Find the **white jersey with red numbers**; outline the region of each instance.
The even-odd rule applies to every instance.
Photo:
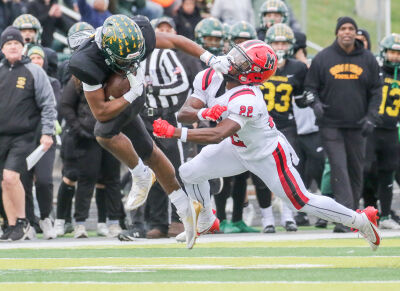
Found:
[[[245,160],[253,160],[263,158],[272,153],[277,148],[279,132],[276,128],[272,118],[270,117],[261,91],[258,87],[243,85],[239,86],[227,91],[220,96],[216,96],[220,89],[223,79],[216,74],[212,69],[208,69],[199,73],[196,77],[194,83],[194,92],[191,96],[201,100],[209,107],[219,104],[228,107],[227,113],[222,116],[222,119],[228,118],[238,123],[242,127],[239,131],[229,138],[237,153]]]

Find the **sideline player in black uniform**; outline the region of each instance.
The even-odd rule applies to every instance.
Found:
[[[113,15],[106,19],[102,27],[97,29],[95,35],[80,45],[71,58],[69,67],[73,75],[82,81],[86,97],[97,122],[95,128],[95,134],[98,142],[121,161],[127,165],[132,174],[132,186],[127,202],[126,209],[135,209],[144,203],[154,179],[154,174],[148,167],[143,165],[142,159],[154,170],[159,181],[176,207],[185,226],[187,237],[187,247],[191,248],[194,243],[197,218],[201,205],[195,202],[191,203],[176,179],[174,168],[164,154],[155,145],[138,114],[142,109],[145,100],[144,79],[143,73],[139,68],[139,63],[152,53],[154,48],[176,48],[198,57],[219,72],[226,73],[230,66],[227,56],[216,57],[185,37],[171,34],[155,33],[150,23],[146,17],[138,16],[132,19],[123,15]],[[128,79],[130,84],[130,90],[121,97],[109,101],[105,100],[104,85],[108,78],[115,72],[125,75]]]
[[[292,146],[296,146],[297,131],[293,113],[293,108],[292,103],[296,96],[301,96],[304,90],[303,85],[307,70],[307,66],[303,63],[292,58],[295,39],[292,29],[284,23],[278,23],[269,28],[266,34],[265,40],[276,52],[278,59],[278,67],[274,76],[271,76],[267,82],[260,86],[264,96],[270,116],[273,117],[275,123],[279,131],[282,132]],[[257,191],[258,200],[260,204],[262,215],[262,220],[265,233],[271,233],[275,232],[275,225],[271,202],[271,192],[264,186],[265,191]],[[297,229],[292,212],[284,202],[282,212],[282,223],[287,231],[296,231]],[[256,175],[251,175],[256,186],[261,187],[263,183]]]
[[[381,75],[384,82],[382,89],[382,100],[378,112],[382,122],[376,126],[372,135],[367,138],[367,152],[366,156],[367,164],[365,171],[367,175],[364,180],[364,189],[372,180],[374,193],[377,193],[380,201],[381,211],[379,227],[385,229],[400,229],[400,225],[392,219],[390,215],[393,193],[393,184],[394,172],[398,166],[398,150],[399,142],[397,124],[399,120],[400,98],[400,83],[397,76],[400,65],[400,34],[392,34],[385,37],[381,42],[381,55],[383,62],[381,69]],[[369,201],[365,201],[366,206],[374,204]]]

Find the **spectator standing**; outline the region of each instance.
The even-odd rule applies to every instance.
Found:
[[[254,19],[254,14],[251,0],[232,0],[228,1],[222,0],[215,0],[211,10],[211,15],[216,18],[225,23],[232,25],[239,21],[247,21],[253,25],[255,24]]]
[[[0,1],[0,35],[4,29],[10,25],[11,25],[15,18],[22,14],[22,5],[19,1],[7,0],[4,0]]]
[[[52,210],[53,198],[53,172],[56,148],[56,144],[54,142],[53,144],[35,166],[35,167],[24,175],[22,180],[26,193],[26,215],[32,226],[36,227],[36,218],[34,212],[34,208],[32,188],[34,183],[36,191],[36,196],[40,212],[40,217],[39,226],[43,233],[43,239],[54,239],[58,235],[56,235],[50,215]],[[27,54],[33,64],[35,64],[43,68],[46,64],[44,50],[39,46],[32,46],[29,50]],[[61,95],[61,87],[60,83],[56,78],[48,77],[55,96],[56,104],[59,104]],[[36,143],[38,143],[40,138],[40,127],[37,128],[35,139]],[[33,227],[28,237],[31,239],[35,238],[34,228]]]
[[[366,171],[372,194],[376,193],[380,203],[380,221],[379,226],[383,229],[400,229],[400,225],[392,219],[390,213],[392,202],[394,173],[398,166],[398,154],[399,141],[397,124],[399,119],[399,108],[397,104],[400,100],[400,83],[398,79],[398,71],[400,67],[400,34],[392,34],[385,37],[381,42],[381,51],[380,53],[383,63],[381,67],[381,73],[384,84],[382,88],[382,101],[379,108],[379,114],[382,122],[378,124],[371,136],[367,138],[367,162]],[[366,207],[376,201],[370,201],[364,196]],[[363,188],[368,188],[366,180]]]
[[[20,31],[25,43],[24,53],[25,55],[32,46],[41,46],[41,38],[43,30],[41,24],[38,19],[34,16],[30,14],[23,14],[16,18],[13,23],[13,26],[17,27]],[[56,53],[53,49],[46,47],[42,46],[45,53],[45,60],[44,69],[50,77],[55,77],[57,73],[58,62],[58,58]]]
[[[43,70],[39,67],[30,63],[30,59],[22,55],[24,43],[20,31],[14,27],[8,27],[1,35],[1,48],[5,58],[0,65],[0,89],[2,93],[0,104],[0,121],[2,125],[0,132],[0,164],[3,194],[3,203],[9,225],[0,240],[20,240],[25,238],[31,226],[25,217],[25,192],[20,179],[21,175],[26,171],[26,164],[25,159],[34,148],[35,134],[36,128],[40,121],[42,125],[40,142],[46,152],[53,143],[54,124],[56,117],[55,100],[53,91],[48,78]]]
[[[177,34],[182,35],[190,39],[194,40],[194,30],[196,26],[202,19],[199,8],[196,5],[196,0],[183,0],[181,6],[178,10],[177,15],[173,18],[176,25],[176,30]]]
[[[96,121],[91,111],[84,95],[81,82],[73,76],[63,90],[63,94],[61,104],[61,112],[68,126],[66,145],[70,148],[66,149],[74,156],[74,161],[69,158],[68,163],[73,163],[73,165],[68,164],[68,169],[75,169],[77,181],[77,186],[75,198],[75,213],[74,215],[76,223],[74,230],[74,238],[87,238],[88,236],[86,231],[85,222],[89,215],[90,204],[94,189],[96,188],[96,202],[98,210],[98,221],[97,230],[100,235],[106,235],[110,237],[116,237],[121,231],[119,224],[119,220],[123,213],[120,191],[120,163],[108,152],[101,147],[95,139],[93,132]],[[65,183],[66,196],[60,203],[68,201],[70,196],[68,189],[69,183]],[[108,224],[108,231],[104,230],[107,215],[109,219]],[[57,229],[62,228],[62,222],[57,221]]]
[[[112,13],[108,10],[109,0],[78,0],[79,11],[82,17],[81,20],[90,24],[95,28],[102,26],[104,22]]]
[[[382,85],[379,75],[379,66],[374,56],[369,51],[364,49],[362,42],[356,39],[357,24],[351,17],[342,17],[338,19],[335,32],[336,38],[332,45],[324,49],[315,56],[305,81],[305,89],[312,94],[306,94],[316,115],[321,134],[323,146],[327,153],[331,168],[331,183],[336,202],[355,210],[358,206],[363,182],[363,161],[365,157],[365,150],[366,136],[372,133],[378,118],[378,109],[382,96]],[[335,228],[336,231],[348,231],[348,229],[338,223]]]
[[[61,9],[60,5],[58,4],[58,0],[37,0],[35,1],[31,1],[27,3],[27,13],[31,14],[37,18],[43,27],[43,37],[42,42],[43,46],[47,47],[51,47],[53,40],[53,34],[57,27],[59,29],[66,33],[69,28],[74,22],[73,20],[63,15]]]

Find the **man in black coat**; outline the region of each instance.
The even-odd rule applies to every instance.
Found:
[[[335,198],[340,203],[352,209],[357,209],[362,187],[363,173],[363,164],[365,153],[366,136],[372,133],[378,118],[378,109],[381,99],[382,84],[379,75],[379,67],[374,55],[364,48],[362,42],[356,39],[357,25],[351,17],[342,17],[338,19],[335,33],[337,38],[332,45],[319,52],[314,59],[306,78],[305,85],[305,97],[311,105],[315,113],[320,130],[323,144],[328,156],[331,167],[331,182]],[[343,227],[337,224],[337,228]]]

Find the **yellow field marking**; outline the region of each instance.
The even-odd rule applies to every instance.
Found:
[[[24,258],[20,259],[0,259],[0,270],[25,269],[38,269],[43,270],[73,268],[80,268],[97,269],[95,267],[104,267],[135,270],[170,269],[181,269],[200,268],[204,269],[245,268],[275,268],[285,268],[285,264],[289,268],[306,267],[310,267],[335,268],[367,268],[371,267],[392,268],[400,268],[400,257],[239,257],[200,257],[194,258],[180,257],[178,258],[172,257],[166,258],[69,258],[35,259],[28,259]],[[101,271],[105,268],[99,268]]]
[[[173,290],[174,291],[205,291],[203,290],[212,291],[228,290],[231,291],[246,290],[257,291],[271,290],[288,291],[338,291],[336,290],[347,291],[384,290],[399,290],[400,283],[391,283],[381,282],[367,283],[359,282],[355,283],[351,282],[314,282],[316,283],[300,282],[277,283],[271,282],[263,283],[241,282],[227,283],[217,282],[197,283],[193,282],[187,283],[146,283],[142,284],[132,283],[126,283],[110,284],[103,282],[100,284],[72,283],[33,283],[25,284],[15,283],[17,284],[0,283],[0,289],[4,290],[23,291],[27,290],[32,291],[49,291],[53,290],[60,291],[86,291],[90,290],[101,291],[111,291],[115,290],[122,291],[134,290],[147,291]]]

